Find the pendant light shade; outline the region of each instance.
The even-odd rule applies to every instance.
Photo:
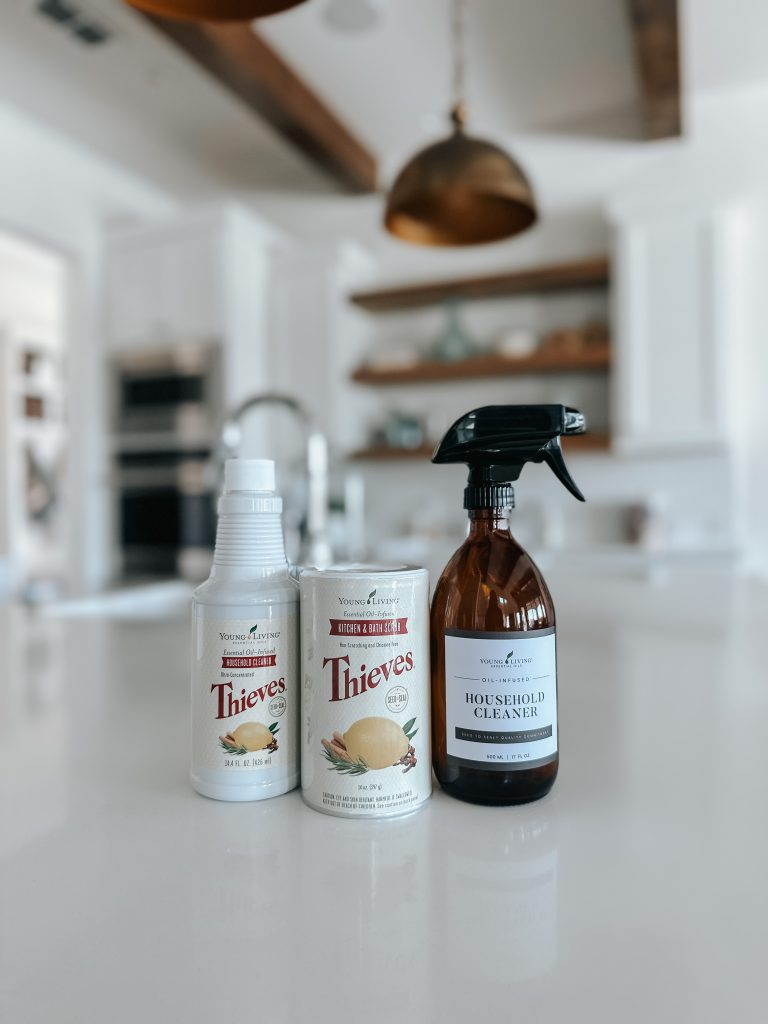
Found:
[[[128,5],[149,13],[174,19],[200,21],[246,21],[278,13],[299,5],[305,0],[124,0]]]
[[[518,164],[502,149],[490,142],[467,136],[458,123],[452,136],[422,150],[409,161],[397,177],[388,198],[384,220],[387,231],[404,241],[431,246],[463,246],[496,241],[516,235],[531,226],[538,219],[531,186]]]
[[[454,105],[451,114],[453,132],[449,137],[418,152],[405,166],[396,178],[388,197],[384,219],[385,228],[396,237],[413,243],[432,246],[465,246],[496,241],[511,237],[529,228],[538,219],[532,187],[523,170],[509,154],[491,142],[465,134],[466,108],[464,101],[464,0],[453,0]]]

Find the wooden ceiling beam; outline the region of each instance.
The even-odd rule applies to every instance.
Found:
[[[629,0],[629,12],[635,57],[641,89],[641,110],[645,136],[649,139],[658,139],[682,135],[682,121],[680,47],[678,0]]]
[[[286,61],[251,28],[250,23],[197,23],[172,20],[149,14],[143,14],[149,22],[270,125],[286,140],[340,183],[345,189],[356,192],[373,192],[377,184],[377,166],[375,157]]]

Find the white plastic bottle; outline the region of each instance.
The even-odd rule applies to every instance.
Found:
[[[282,500],[275,492],[274,464],[271,460],[233,459],[226,462],[224,491],[218,503],[219,518],[213,566],[209,579],[195,590],[193,600],[192,683],[192,785],[200,794],[221,800],[246,801],[263,799],[287,793],[299,783],[299,587],[289,574],[281,522]]]

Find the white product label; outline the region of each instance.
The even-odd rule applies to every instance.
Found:
[[[197,766],[218,770],[257,771],[287,765],[297,757],[298,643],[297,614],[269,617],[262,621],[197,619],[193,657],[192,708],[193,761]]]
[[[305,574],[301,577],[303,698],[302,788],[306,802],[322,811],[347,816],[384,816],[412,810],[424,802],[431,792],[430,726],[427,573],[419,573],[344,577]]]
[[[557,753],[557,706],[555,628],[521,632],[491,633],[457,630],[445,630],[447,755],[476,765],[503,770],[536,767],[552,760]]]

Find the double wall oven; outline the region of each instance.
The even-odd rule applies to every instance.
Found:
[[[112,362],[113,408],[113,463],[115,483],[118,557],[123,577],[160,577],[179,574],[190,579],[204,578],[209,567],[215,534],[215,521],[210,462],[217,441],[222,415],[222,371],[220,347],[213,345],[178,346],[119,354]]]

